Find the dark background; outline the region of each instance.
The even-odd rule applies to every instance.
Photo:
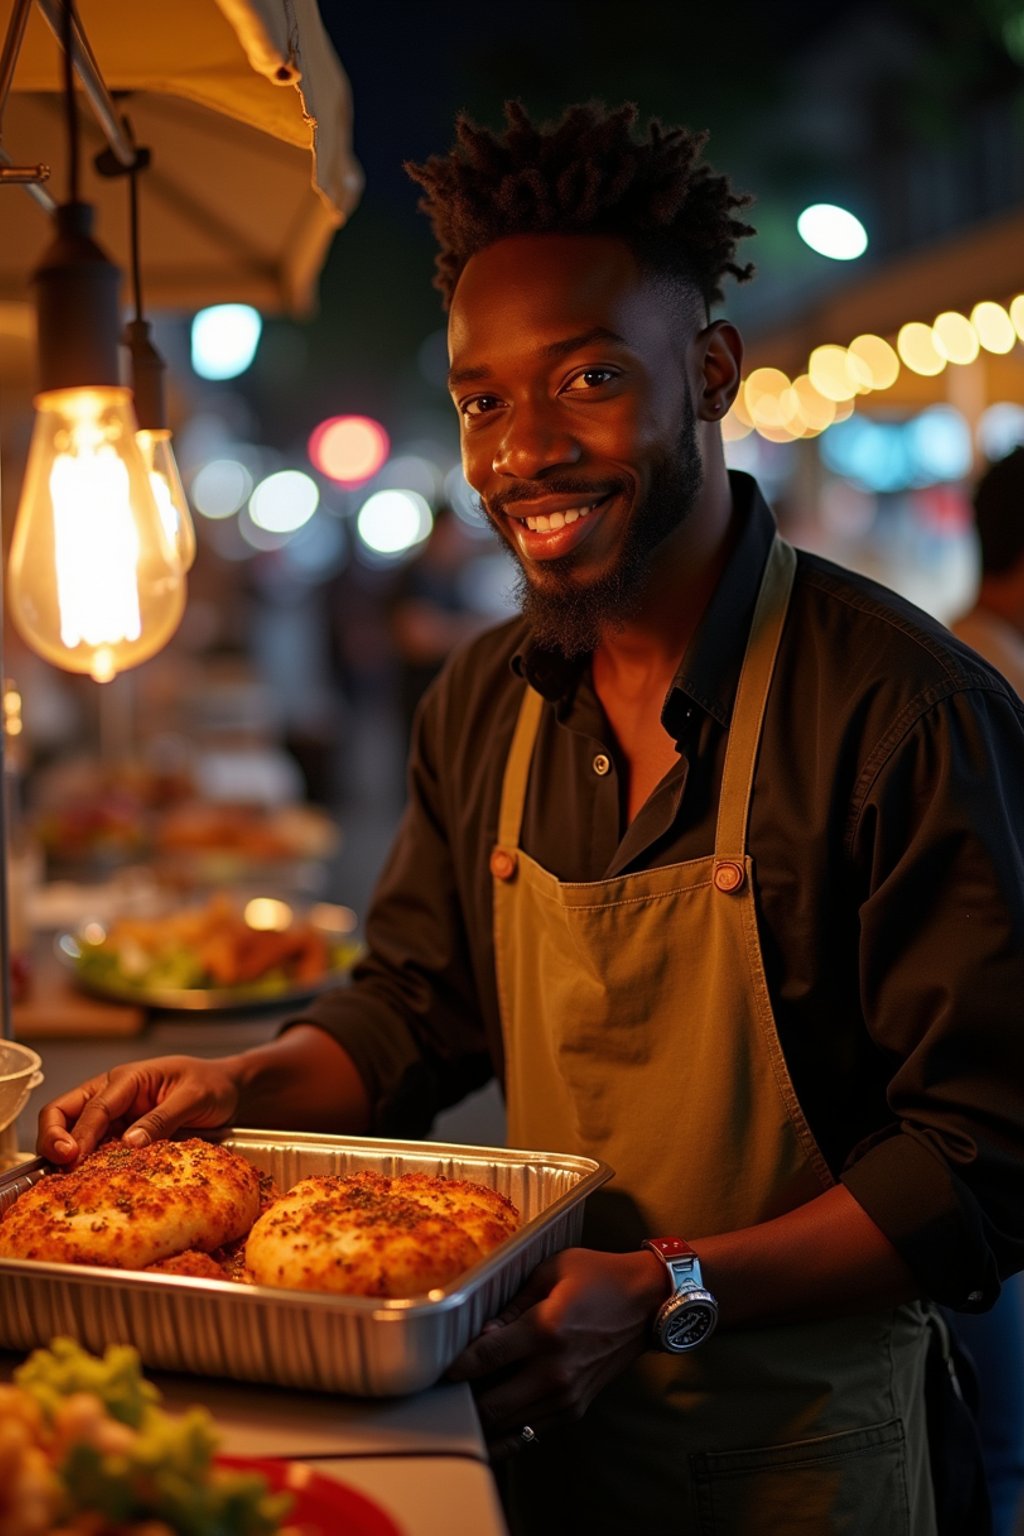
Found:
[[[882,262],[1024,202],[1024,6],[1017,0],[877,0],[829,6],[807,0],[735,0],[726,4],[663,3],[659,0],[528,0],[502,6],[447,0],[320,0],[321,14],[352,85],[355,149],[367,177],[362,202],[335,241],[321,279],[319,313],[306,322],[270,321],[255,364],[241,386],[268,443],[289,453],[323,416],[353,410],[380,417],[395,438],[454,436],[454,420],[438,381],[444,320],[431,280],[433,243],[402,163],[447,148],[458,109],[498,127],[503,99],[518,95],[533,113],[551,117],[573,99],[635,100],[642,114],[711,131],[707,158],[757,199],[751,216],[759,235],[744,248],[759,268],[755,283],[727,293],[726,309],[750,336],[796,312],[809,298]],[[802,207],[816,200],[841,202],[862,217],[872,240],[866,257],[849,266],[817,256],[801,243],[794,224]],[[429,383],[420,357],[423,347],[435,373]]]

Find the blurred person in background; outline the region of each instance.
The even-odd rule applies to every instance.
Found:
[[[1008,679],[1019,695],[1024,696],[1024,444],[1006,457],[990,466],[978,483],[974,497],[975,519],[981,559],[981,580],[975,606],[952,625],[953,632],[993,664]]]
[[[388,604],[392,639],[399,663],[398,698],[405,732],[404,747],[408,751],[415,711],[423,695],[457,645],[476,634],[487,625],[487,618],[470,604],[467,588],[467,569],[478,552],[478,543],[449,505],[442,503],[438,508],[427,541],[399,572]]]
[[[726,469],[720,425],[740,386],[743,346],[734,325],[712,316],[726,279],[752,275],[737,255],[747,201],[703,161],[703,136],[590,103],[541,128],[512,102],[501,134],[460,117],[454,149],[412,169],[435,231],[466,477],[518,569],[522,615],[459,648],[417,713],[406,811],[367,920],[368,953],[348,987],[318,1000],[273,1043],[215,1063],[176,1056],[114,1067],[43,1108],[39,1151],[67,1165],[111,1128],[135,1145],[183,1126],[262,1125],[393,1136],[426,1135],[436,1113],[497,1074],[506,1092],[510,1145],[603,1158],[616,1178],[586,1204],[583,1244],[546,1260],[450,1370],[472,1386],[516,1534],[715,1531],[720,1536],[981,1536],[990,1526],[974,1431],[952,1377],[948,1332],[934,1303],[982,1311],[1024,1261],[1024,1049],[1018,1020],[1024,985],[1024,708],[1002,678],[930,617],[872,582],[782,542],[756,483]]]
[[[994,1536],[1013,1536],[1024,1513],[1024,1278],[1018,1275],[1009,1280],[992,1310],[977,1315],[949,1314],[949,1318],[971,1355],[978,1376],[979,1426],[991,1496]],[[991,465],[978,482],[973,499],[981,563],[981,576],[976,605],[952,625],[953,632],[993,664],[1024,697],[1024,446],[1018,446],[1010,455]]]

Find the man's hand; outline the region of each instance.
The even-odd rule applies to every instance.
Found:
[[[95,1077],[46,1105],[39,1114],[37,1153],[55,1163],[67,1165],[90,1153],[105,1137],[121,1135],[128,1145],[139,1146],[170,1135],[180,1127],[211,1128],[228,1124],[235,1114],[239,1091],[228,1060],[209,1061],[183,1056],[168,1056],[119,1066]]]
[[[527,1423],[538,1432],[580,1419],[597,1393],[645,1350],[650,1319],[667,1292],[664,1268],[652,1253],[609,1254],[583,1249],[568,1249],[539,1266],[516,1297],[451,1366],[448,1379],[470,1381],[492,1457],[499,1458],[521,1448],[520,1431]]]

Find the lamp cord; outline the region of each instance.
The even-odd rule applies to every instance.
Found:
[[[129,172],[129,201],[132,280],[136,322],[142,322],[143,316],[138,208],[138,181],[139,159],[137,153]],[[134,149],[135,141],[128,118],[123,118],[121,122]]]
[[[63,0],[62,21],[63,76],[68,142],[69,165],[68,202],[76,203],[79,198],[79,134],[77,108],[74,86],[74,15],[73,0]]]

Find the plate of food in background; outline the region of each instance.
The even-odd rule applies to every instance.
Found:
[[[100,762],[86,755],[49,766],[33,785],[26,827],[44,854],[49,874],[105,872],[147,855],[152,841],[151,821],[196,794],[196,785],[187,767],[177,763],[162,766],[141,761]]]
[[[153,821],[152,856],[155,868],[164,878],[208,886],[275,881],[292,885],[309,885],[301,876],[302,869],[321,865],[338,851],[340,840],[339,824],[324,810],[307,804],[291,804],[274,807],[195,800],[168,807]]]
[[[355,914],[347,907],[324,902],[303,906],[273,896],[217,891],[203,901],[174,907],[152,916],[118,916],[107,922],[89,921],[56,936],[56,953],[79,987],[97,996],[161,1009],[225,1011],[265,1006],[290,1006],[342,983],[361,951]]]

